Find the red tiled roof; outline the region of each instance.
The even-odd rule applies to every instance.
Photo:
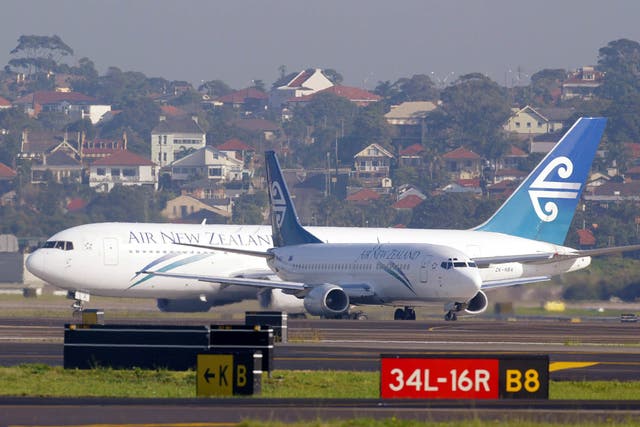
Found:
[[[396,209],[412,209],[419,205],[423,202],[423,199],[415,195],[409,195],[399,200],[391,206]]]
[[[169,116],[183,116],[187,114],[185,111],[177,107],[169,105],[164,105],[160,107],[162,113]]]
[[[630,142],[624,144],[627,150],[632,158],[639,158],[640,156],[640,143],[636,143]]]
[[[579,239],[579,244],[582,246],[591,246],[595,245],[596,241],[595,237],[591,231],[587,229],[579,229],[577,231]]]
[[[474,152],[463,147],[460,147],[443,155],[443,158],[448,159],[479,159],[482,157]]]
[[[380,194],[370,189],[362,189],[350,195],[345,199],[348,201],[362,202],[364,201],[377,200],[380,198]]]
[[[527,156],[527,153],[518,147],[511,144],[508,150],[505,154],[505,156]]]
[[[1,96],[0,97],[0,107],[9,107],[11,106],[11,102]]]
[[[17,176],[17,172],[11,168],[2,163],[0,163],[0,178],[3,179],[11,179],[16,177]]]
[[[311,72],[305,70],[301,73],[295,78],[286,86],[290,87],[301,87],[304,82],[311,76]]]
[[[268,95],[262,91],[252,87],[236,91],[218,98],[217,101],[224,103],[228,103],[235,104],[245,103],[247,99],[255,99],[264,100],[268,99]]]
[[[121,150],[114,153],[107,157],[97,160],[92,164],[95,166],[154,166],[155,164],[146,158],[133,153],[127,150]]]
[[[425,149],[421,144],[417,143],[407,147],[400,151],[399,155],[402,156],[414,156],[424,152]]]
[[[88,203],[84,200],[80,198],[75,198],[70,200],[66,207],[66,208],[69,212],[73,212],[78,211],[84,209],[87,205]]]
[[[238,139],[230,139],[221,145],[217,147],[218,150],[223,151],[255,151],[254,149]]]
[[[316,95],[324,93],[330,93],[347,99],[357,104],[365,104],[378,101],[382,98],[377,95],[360,88],[347,86],[335,85],[311,94],[299,97],[290,98],[288,102],[300,102],[302,103],[310,101]]]
[[[480,186],[480,179],[478,178],[473,178],[471,179],[460,179],[456,181],[460,186],[468,188],[479,188]]]
[[[77,92],[66,92],[44,91],[38,91],[31,94],[23,96],[14,102],[16,104],[21,104],[30,103],[43,105],[59,103],[66,101],[72,103],[94,103],[98,101],[94,98]]]

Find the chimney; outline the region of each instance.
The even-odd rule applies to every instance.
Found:
[[[127,135],[126,131],[123,131],[123,135],[122,138],[123,142],[123,146],[124,150],[127,150],[127,143],[128,143],[127,139]]]
[[[29,129],[25,128],[22,133],[21,144],[21,152],[24,152],[24,146],[28,141],[28,130]]]
[[[196,115],[192,115],[191,117],[193,121],[197,124],[198,124],[198,116]]]
[[[166,120],[166,116],[164,115],[160,115],[159,117],[159,121],[161,122]]]

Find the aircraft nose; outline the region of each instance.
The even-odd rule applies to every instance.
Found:
[[[481,290],[482,284],[482,279],[479,272],[477,268],[470,268],[465,271],[468,281],[467,282],[469,286],[469,293],[474,295]]]
[[[44,256],[40,250],[37,250],[31,254],[27,258],[26,263],[26,267],[28,271],[38,277],[42,278],[44,271],[45,266],[44,260]]]

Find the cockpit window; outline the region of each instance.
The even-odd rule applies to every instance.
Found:
[[[454,260],[450,259],[447,261],[443,261],[440,266],[444,269],[461,268],[471,267],[472,268],[477,268],[477,266],[475,262],[471,261],[468,262],[460,261],[456,258],[452,258]]]
[[[44,243],[43,248],[51,248],[60,249],[65,251],[69,251],[74,249],[73,243],[69,241],[48,241]]]

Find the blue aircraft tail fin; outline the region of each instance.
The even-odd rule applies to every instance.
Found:
[[[322,243],[322,241],[303,228],[299,222],[295,208],[293,204],[277,158],[273,151],[266,151],[265,156],[268,188],[270,203],[270,215],[272,227],[272,235],[274,246],[277,247],[310,243]]]
[[[606,124],[606,118],[580,118],[490,219],[474,229],[480,231],[492,231],[562,245],[564,242],[587,179],[598,146]]]

